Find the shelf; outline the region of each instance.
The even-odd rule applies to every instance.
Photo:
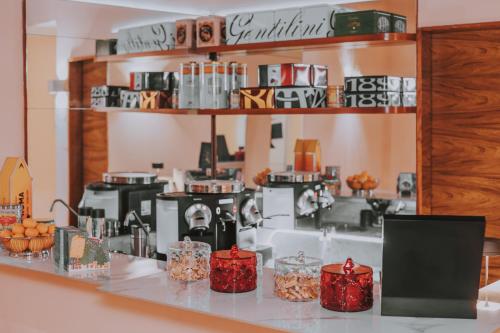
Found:
[[[309,109],[305,108],[283,109],[159,109],[155,110],[149,109],[137,109],[115,108],[104,108],[94,109],[98,112],[127,112],[140,113],[159,114],[182,115],[271,115],[276,114],[287,115],[306,115],[339,114],[409,114],[416,113],[416,107],[384,107],[362,108],[354,108],[340,107],[338,108],[317,108]]]
[[[124,54],[104,56],[95,57],[94,62],[121,62],[136,58],[153,57],[185,57],[197,54],[191,49],[174,49],[172,50],[154,51],[135,53]]]
[[[220,53],[224,54],[231,53],[270,51],[284,51],[292,49],[321,49],[331,47],[336,47],[357,48],[375,46],[391,46],[414,45],[416,40],[416,34],[412,33],[382,33],[378,34],[373,34],[333,37],[310,39],[267,42],[246,44],[232,45],[225,45],[210,47],[203,47],[192,49],[178,49],[125,54],[95,57],[94,62],[121,62],[136,58],[155,57],[186,57],[194,55],[203,55],[211,53]]]
[[[225,45],[210,47],[205,47],[197,48],[194,52],[203,54],[212,52],[219,53],[250,52],[269,50],[278,51],[284,51],[292,49],[318,49],[330,47],[339,47],[356,48],[382,45],[387,46],[414,45],[416,40],[416,34],[406,33],[382,33],[378,34],[373,34],[333,37],[323,38],[282,41],[232,45]]]

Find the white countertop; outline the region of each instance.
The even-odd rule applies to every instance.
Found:
[[[35,257],[31,262],[21,259],[8,257],[0,253],[0,265],[7,265],[79,280],[96,285],[97,290],[128,298],[144,300],[162,305],[255,324],[291,332],[320,333],[324,332],[369,333],[439,333],[443,332],[464,333],[489,333],[500,329],[500,309],[495,311],[478,310],[478,320],[387,317],[380,316],[380,300],[377,284],[374,289],[374,308],[368,311],[356,313],[343,313],[333,312],[322,308],[318,301],[305,303],[294,303],[281,300],[273,296],[273,287],[272,270],[265,268],[256,291],[240,294],[228,294],[218,293],[210,290],[208,280],[192,283],[183,283],[169,280],[163,270],[164,262],[116,254],[112,255],[111,271],[92,272],[77,275],[57,271],[51,258],[44,260]]]

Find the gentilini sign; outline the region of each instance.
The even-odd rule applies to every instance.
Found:
[[[163,23],[133,28],[119,30],[118,34],[117,51],[118,54],[136,53],[141,52],[158,51],[174,49],[175,45],[175,38],[176,28],[175,23],[169,22],[167,23]]]
[[[227,37],[227,44],[231,45],[264,42],[305,39],[330,37],[334,35],[335,13],[352,11],[344,7],[325,5],[318,6],[251,13],[243,13],[230,15],[226,17]]]

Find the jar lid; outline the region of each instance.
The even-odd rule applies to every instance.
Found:
[[[370,273],[370,274],[374,273],[371,267],[354,263],[352,259],[348,258],[344,264],[339,263],[335,264],[326,265],[322,267],[322,272],[333,274],[342,275],[358,275]]]
[[[201,251],[207,251],[211,252],[211,248],[209,244],[202,242],[196,241],[192,241],[189,236],[185,236],[183,240],[183,241],[174,242],[168,245],[169,250],[182,251],[186,251],[187,252],[192,251],[196,252]]]
[[[294,266],[298,268],[305,267],[311,267],[320,266],[322,263],[321,259],[318,258],[305,256],[303,251],[299,251],[297,255],[298,256],[292,256],[284,257],[276,259],[275,263],[278,265],[283,265]]]
[[[231,260],[241,260],[245,259],[256,258],[256,253],[252,251],[242,250],[241,250],[236,246],[238,245],[233,245],[230,250],[221,250],[213,252],[212,254],[216,259]]]

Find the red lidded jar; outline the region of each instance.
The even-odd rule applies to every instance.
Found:
[[[332,264],[323,266],[321,270],[321,281],[320,302],[323,307],[330,310],[342,312],[353,312],[364,311],[372,308],[373,302],[373,271],[371,267],[354,264],[351,258],[348,258],[345,264]]]
[[[255,252],[243,250],[239,250],[237,246],[233,245],[231,250],[224,250],[212,252],[210,262],[210,288],[215,291],[227,293],[239,293],[251,291],[256,289],[257,281],[256,256]]]

